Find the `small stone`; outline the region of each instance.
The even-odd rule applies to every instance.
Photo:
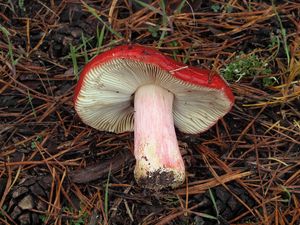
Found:
[[[234,197],[231,196],[228,202],[228,205],[232,211],[234,211],[238,208],[236,207],[240,207],[239,206],[237,202],[234,198]]]
[[[31,225],[36,224],[40,224],[39,221],[40,223],[39,218],[39,216],[35,213],[34,212],[31,216],[32,219],[31,224]]]
[[[14,191],[12,196],[13,198],[17,198],[23,194],[27,192],[28,192],[28,188],[26,187],[22,187],[24,186],[20,187]]]
[[[50,176],[46,176],[42,178],[39,182],[39,183],[42,187],[43,188],[45,189],[43,190],[47,190],[51,187],[52,179]]]
[[[18,204],[19,207],[24,210],[28,209],[32,209],[34,207],[33,200],[32,196],[30,195],[28,195],[22,199]]]
[[[45,193],[42,187],[37,183],[33,184],[35,185],[30,186],[30,189],[32,193],[36,196],[39,196],[46,197]]]
[[[30,225],[31,224],[30,215],[29,213],[27,213],[20,215],[18,218],[18,219],[21,225]]]
[[[47,205],[44,201],[40,200],[38,200],[36,204],[36,209],[40,211],[45,211],[47,209]]]
[[[22,212],[20,208],[17,206],[16,206],[12,212],[11,214],[10,212],[10,215],[12,219],[16,219],[21,213]]]
[[[36,181],[37,180],[33,177],[27,177],[29,178],[25,178],[18,184],[20,185],[29,187],[27,186],[29,186],[35,183]]]
[[[71,32],[71,34],[74,38],[78,38],[81,37],[83,31],[82,30],[78,28],[74,28]]]
[[[221,201],[225,202],[229,199],[231,195],[230,194],[226,189],[221,186],[220,189],[218,186],[216,189],[216,194]]]

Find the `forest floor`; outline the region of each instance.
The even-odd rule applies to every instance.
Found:
[[[78,0],[48,1],[37,0],[27,1],[8,0],[0,2],[0,194],[0,224],[69,224],[73,225],[94,224],[179,224],[209,225],[218,224],[261,224],[272,225],[279,224],[300,225],[300,45],[300,1],[236,1],[232,0],[190,1],[180,0],[160,1],[116,0],[82,1]],[[187,173],[186,182],[178,188],[157,192],[146,190],[135,183],[133,173],[135,162],[133,155],[133,132],[118,134],[98,131],[84,124],[75,112],[73,101],[74,89],[81,71],[85,64],[98,54],[119,45],[133,43],[154,48],[178,61],[198,67],[212,70],[222,75],[228,82],[235,96],[235,104],[230,112],[209,130],[201,134],[191,135],[176,131]]]

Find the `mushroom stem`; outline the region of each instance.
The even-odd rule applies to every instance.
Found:
[[[135,174],[135,178],[138,184],[151,189],[161,189],[167,187],[176,187],[183,183],[185,178],[185,169],[183,160],[179,149],[175,131],[172,111],[174,95],[167,90],[156,85],[145,85],[140,87],[135,93],[134,104],[135,113],[134,132],[134,154],[136,159]]]

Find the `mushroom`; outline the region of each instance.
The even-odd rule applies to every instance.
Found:
[[[76,111],[83,122],[98,130],[119,133],[130,131],[134,131],[134,155],[136,159],[136,164],[134,172],[135,178],[138,184],[148,188],[157,190],[168,187],[175,188],[185,181],[185,168],[178,144],[174,124],[182,132],[190,134],[196,134],[207,130],[230,110],[234,102],[234,96],[226,83],[220,76],[209,71],[179,63],[155,50],[137,45],[124,45],[105,52],[97,56],[84,67],[75,90],[74,102]]]

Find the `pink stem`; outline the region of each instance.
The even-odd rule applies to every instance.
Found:
[[[183,183],[185,176],[185,169],[183,160],[179,149],[175,131],[172,110],[174,95],[165,89],[155,85],[146,85],[141,87],[136,91],[134,100],[135,118],[134,126],[135,148],[134,153],[136,158],[135,177],[138,183],[143,186],[153,189],[161,189],[169,186],[174,188]]]

